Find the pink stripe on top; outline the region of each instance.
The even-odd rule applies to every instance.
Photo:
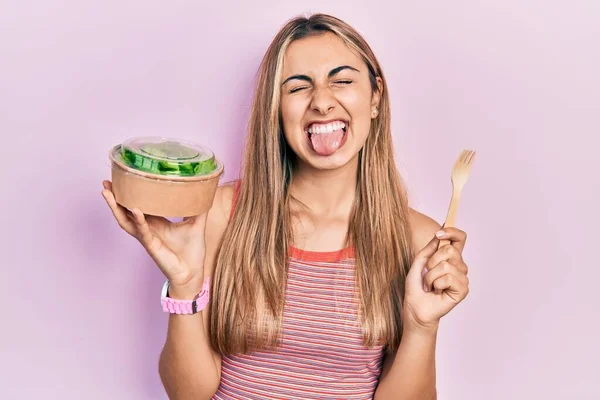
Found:
[[[383,352],[382,346],[368,348],[362,345],[362,334],[357,322],[357,290],[354,280],[354,265],[352,248],[331,252],[320,252],[304,251],[291,247],[290,251],[288,277],[283,318],[282,344],[275,350],[261,351],[246,355],[223,355],[220,386],[213,399],[227,400],[260,399],[372,399],[381,370]]]
[[[382,347],[367,348],[362,345],[362,335],[357,322],[357,304],[355,296],[354,263],[352,259],[339,257],[343,252],[320,253],[304,252],[292,248],[289,263],[289,270],[284,311],[282,344],[277,350],[256,352],[249,355],[223,355],[221,385],[212,399],[372,399],[381,370]],[[305,257],[296,258],[300,253]]]

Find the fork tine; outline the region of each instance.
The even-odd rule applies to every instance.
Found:
[[[465,152],[464,158],[463,159],[463,163],[468,163],[468,160],[470,156],[472,151],[469,149],[468,148]]]
[[[475,156],[476,152],[474,151],[470,151],[469,158],[468,156],[467,164],[469,164],[469,165],[473,163]]]
[[[458,165],[463,163],[463,159],[464,160],[467,153],[467,151],[465,148],[460,154],[456,160],[455,166],[459,166]]]

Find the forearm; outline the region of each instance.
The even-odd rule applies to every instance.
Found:
[[[387,375],[381,380],[375,393],[375,400],[436,400],[436,386],[435,353],[437,334],[437,326],[426,329],[405,329],[404,333],[393,363]]]
[[[169,319],[168,330],[166,342],[161,354],[159,364],[159,372],[166,391],[171,400],[204,399],[210,399],[217,390],[220,379],[220,372],[205,327],[205,322],[202,311],[194,315],[182,315],[170,314]],[[181,290],[172,294],[173,298],[189,298],[189,294]]]

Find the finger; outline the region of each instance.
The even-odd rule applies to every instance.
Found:
[[[121,228],[131,235],[135,235],[136,231],[135,223],[128,218],[126,213],[126,209],[117,203],[112,192],[108,189],[104,189],[102,192],[102,195],[107,203],[112,212],[114,217]]]
[[[448,240],[452,246],[456,247],[459,251],[463,250],[466,243],[467,237],[466,232],[454,227],[443,227],[435,234],[439,239]]]
[[[152,255],[158,250],[159,246],[159,242],[157,238],[153,235],[151,231],[144,215],[139,209],[135,208],[131,211],[137,227],[139,238],[143,245],[148,251]]]
[[[426,264],[428,259],[437,251],[437,244],[439,243],[439,239],[434,236],[426,246],[417,253],[414,260],[414,264],[418,264],[422,266]]]
[[[458,269],[460,272],[462,274],[466,276],[468,275],[468,268],[467,264],[463,261],[462,263],[456,264],[455,264]]]
[[[438,250],[444,246],[451,244],[451,241],[446,239],[440,239],[440,241],[438,245]],[[445,224],[447,223],[443,222],[445,223],[441,226],[439,231],[435,233],[438,234],[442,235],[441,231],[445,228]]]
[[[168,219],[164,217],[145,214],[140,210],[139,210],[141,214],[142,214],[148,225],[150,227],[158,226],[158,224],[172,223],[168,220]]]
[[[445,260],[439,263],[429,270],[424,277],[424,288],[426,292],[432,290],[433,284],[434,281],[447,274],[457,275],[457,277],[462,274],[456,266]]]
[[[193,225],[197,222],[198,216],[186,216],[188,217],[183,217],[181,221],[174,224],[186,224]]]
[[[460,265],[464,265],[464,261],[461,252],[455,246],[447,245],[442,247],[433,254],[427,261],[426,267],[430,269],[434,268],[438,264],[443,261],[448,261],[453,264],[458,266]]]
[[[434,236],[426,246],[416,254],[411,267],[408,274],[407,279],[408,282],[412,282],[420,284],[422,281],[422,279],[427,272],[427,268],[426,267],[427,261],[431,255],[435,253],[439,240]]]
[[[445,274],[434,281],[432,285],[432,289],[436,294],[440,294],[443,291],[451,288],[454,281],[454,277],[450,274]]]
[[[468,280],[464,277],[458,277],[452,274],[446,274],[436,279],[433,283],[433,291],[437,294],[441,294],[444,290],[456,303],[463,299],[467,295],[468,291]]]
[[[166,218],[165,217],[145,214],[140,209],[136,209],[138,213],[142,216],[145,221],[150,232],[157,228],[164,226],[164,224],[171,224],[176,225],[182,223],[182,222],[177,223],[173,223]],[[126,212],[129,218],[131,218],[134,223],[138,226],[138,219],[132,211],[126,209]]]

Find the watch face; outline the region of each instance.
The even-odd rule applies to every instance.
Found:
[[[163,299],[169,296],[168,295],[169,282],[167,279],[163,285],[161,292],[161,303]]]

